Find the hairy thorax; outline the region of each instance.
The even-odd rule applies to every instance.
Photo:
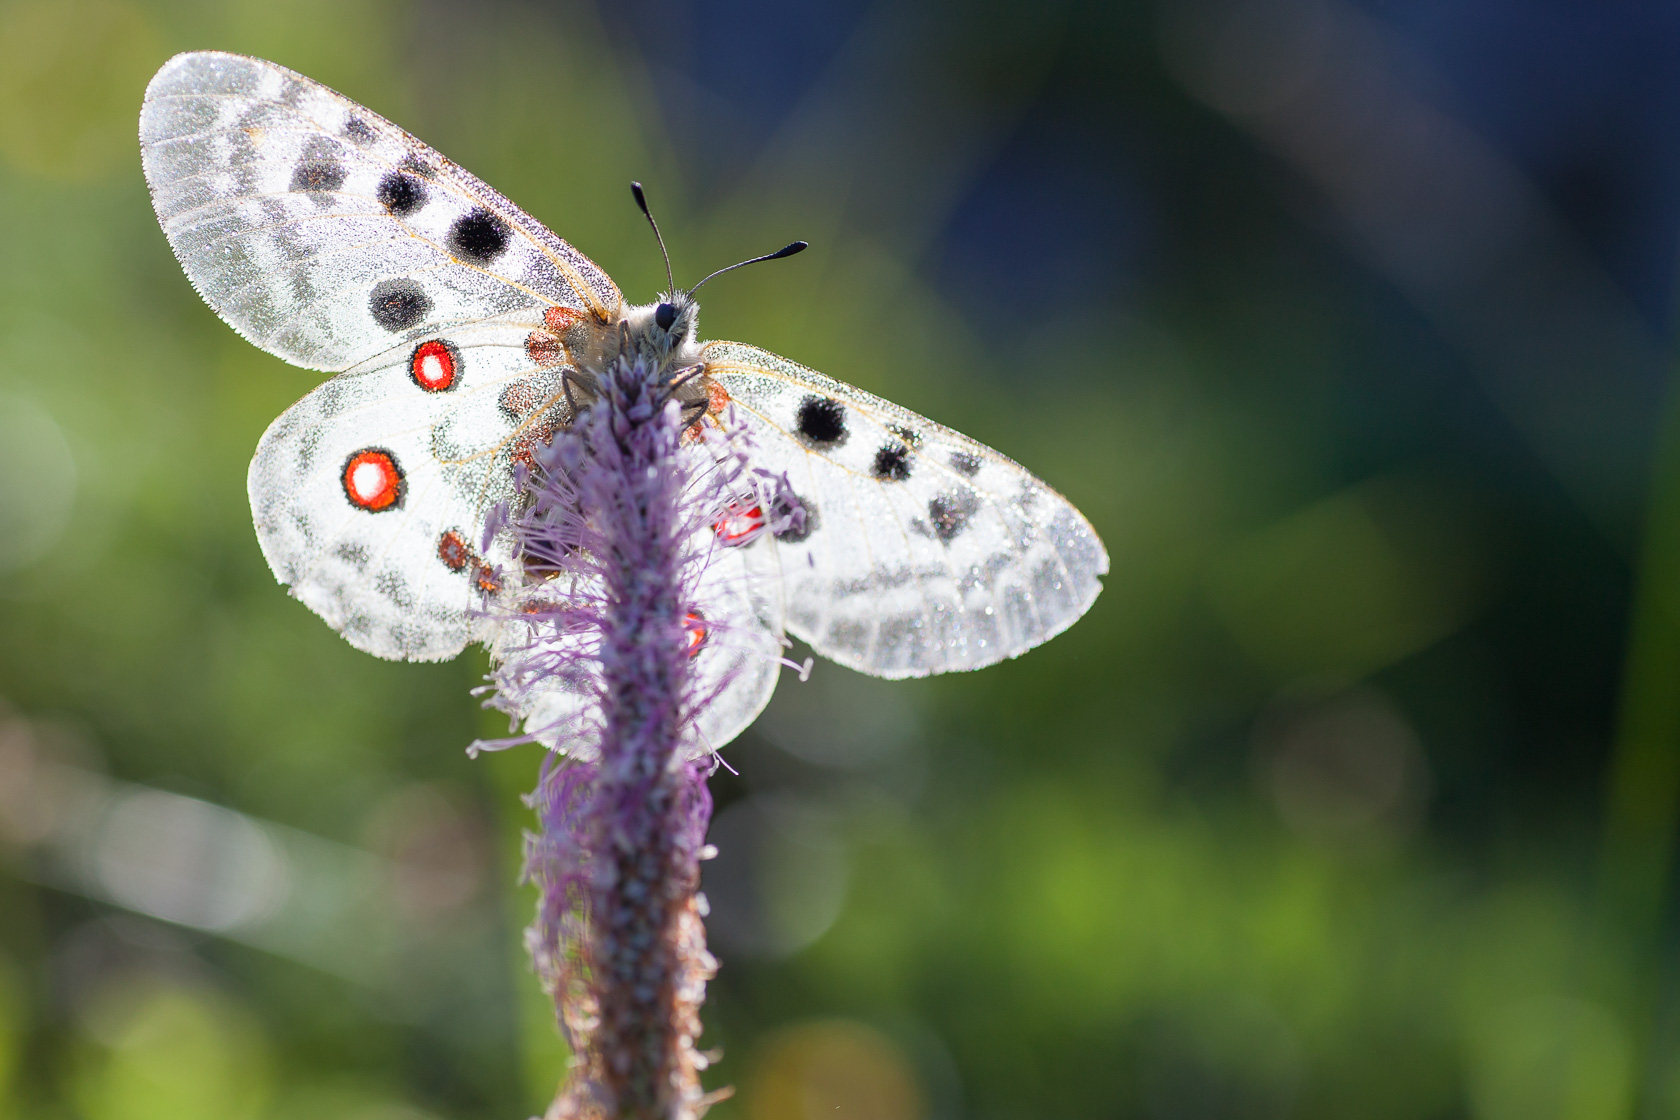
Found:
[[[594,399],[600,373],[622,357],[644,361],[677,386],[673,394],[692,421],[709,412],[721,392],[702,373],[701,347],[696,338],[698,303],[680,291],[673,297],[646,304],[624,306],[617,317],[555,306],[546,310],[541,328],[532,332],[525,343],[530,356],[543,365],[564,367],[568,402],[581,409]]]

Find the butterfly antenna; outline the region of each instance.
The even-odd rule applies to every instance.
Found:
[[[796,241],[775,252],[743,261],[715,271],[704,278],[688,291],[691,295],[712,278],[727,272],[749,265],[794,256],[809,247],[806,241]]]
[[[632,193],[639,208],[649,222],[654,232],[667,268],[669,291],[674,296],[676,291],[670,259],[657,224],[651,213],[641,183],[633,180],[631,184]]]

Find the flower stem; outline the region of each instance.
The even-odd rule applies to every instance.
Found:
[[[545,895],[531,939],[536,964],[554,995],[575,1051],[574,1071],[548,1114],[551,1120],[689,1120],[705,1110],[698,1072],[707,1063],[694,1046],[705,987],[717,967],[706,949],[698,897],[699,861],[712,804],[705,783],[711,763],[691,758],[692,649],[683,594],[685,523],[680,414],[644,363],[621,360],[607,369],[597,399],[557,441],[540,481],[564,491],[532,509],[558,511],[561,522],[530,525],[527,540],[543,562],[584,577],[601,592],[591,616],[599,621],[599,713],[593,762],[570,761],[548,767],[535,797],[543,832],[532,841],[527,866]]]

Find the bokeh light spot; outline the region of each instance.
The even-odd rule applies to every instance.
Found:
[[[923,1093],[909,1064],[891,1039],[864,1024],[842,1020],[805,1022],[779,1031],[762,1044],[744,1100],[748,1120],[833,1120],[837,1117],[867,1118],[871,1120],[921,1120],[927,1114]]]
[[[86,1120],[239,1120],[260,1116],[269,1088],[267,1045],[245,1009],[218,993],[143,974],[116,979],[91,997],[82,1017],[82,1027],[95,1044],[77,1079],[77,1096]]]

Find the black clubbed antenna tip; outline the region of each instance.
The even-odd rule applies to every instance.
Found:
[[[631,187],[633,196],[639,208],[649,222],[656,236],[667,270],[669,290],[674,296],[676,290],[670,260],[662,236],[649,208],[642,185],[639,181],[631,181]]]
[[[747,264],[763,261],[780,259],[796,255],[809,247],[809,243],[802,240],[798,240],[771,254],[742,263]]]
[[[749,259],[715,271],[704,278],[690,289],[690,295],[711,279],[722,274],[748,265],[786,258],[797,254],[810,247],[807,242],[800,240],[792,243],[773,253]]]

